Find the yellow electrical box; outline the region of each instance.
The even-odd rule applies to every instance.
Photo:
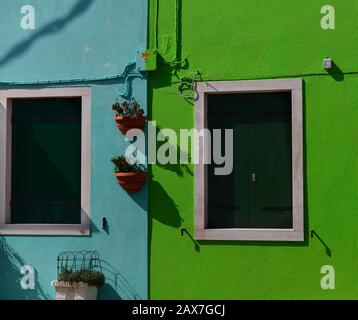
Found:
[[[137,51],[136,64],[139,71],[155,71],[157,67],[157,54],[155,50],[146,50],[142,51]]]

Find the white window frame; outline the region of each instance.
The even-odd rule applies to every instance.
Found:
[[[18,89],[0,89],[0,235],[24,235],[77,236],[86,236],[90,235],[90,186],[91,166],[90,162],[91,130],[91,87],[62,87],[60,88],[40,88]],[[65,98],[78,97],[82,98],[81,141],[82,150],[81,155],[81,224],[11,224],[10,221],[11,210],[10,206],[11,194],[11,170],[12,126],[11,122],[12,112],[12,100],[18,98],[34,99],[37,98]]]
[[[303,109],[302,86],[302,79],[261,80],[235,81],[201,82],[196,84],[197,94],[195,102],[195,128],[199,131],[207,127],[207,94],[248,93],[273,92],[291,92],[292,96],[292,175],[293,209],[293,229],[246,229],[242,228],[224,229],[215,229],[207,228],[207,183],[207,167],[202,161],[195,165],[195,238],[198,240],[233,240],[256,241],[304,241],[304,200],[303,167]],[[198,146],[199,154],[203,154],[203,143],[201,140]]]

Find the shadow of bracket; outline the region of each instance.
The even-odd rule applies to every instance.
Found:
[[[194,244],[194,247],[197,252],[200,252],[200,246],[199,244],[185,228],[182,228],[181,231],[181,236],[184,236],[184,234],[187,234],[190,239],[191,239]]]
[[[311,230],[310,234],[312,239],[313,238],[316,237],[321,243],[325,248],[326,249],[326,253],[328,257],[332,257],[332,252],[331,250],[321,238],[314,230]]]

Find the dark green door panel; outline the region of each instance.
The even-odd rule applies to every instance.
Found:
[[[291,93],[251,93],[249,94],[222,94],[208,96],[208,129],[234,129],[234,169],[231,175],[225,176],[214,176],[214,164],[208,166],[208,228],[292,228],[292,154],[291,121]]]
[[[238,105],[236,95],[210,95],[208,105],[208,126],[210,130],[217,129],[234,129],[234,146],[239,146],[234,148],[234,166],[232,175],[220,176],[214,174],[214,165],[208,165],[208,227],[213,228],[243,228],[247,226],[249,221],[248,185],[247,174],[249,167],[248,139],[249,137],[249,113],[245,103]],[[224,140],[224,133],[222,133],[222,149],[225,145]],[[226,150],[222,150],[223,155]]]
[[[292,228],[292,150],[291,117],[291,97],[289,93],[260,93],[252,96],[250,106],[250,136],[249,140],[250,150],[250,213],[250,220],[249,224],[250,228]],[[252,174],[256,175],[256,181],[252,181]]]
[[[17,99],[13,101],[12,124],[12,184],[11,223],[47,223],[76,224],[80,223],[81,158],[81,99]]]

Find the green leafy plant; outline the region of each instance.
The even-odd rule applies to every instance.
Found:
[[[111,161],[115,166],[115,171],[116,173],[121,172],[145,172],[144,167],[137,164],[130,164],[124,156],[118,156],[113,158],[112,157]]]
[[[105,282],[105,278],[103,273],[101,272],[91,270],[87,269],[83,269],[76,271],[69,270],[64,268],[62,268],[59,277],[58,281],[70,282],[71,284],[75,282],[82,282],[86,283],[90,286],[94,286],[98,288],[102,287]]]
[[[134,98],[129,101],[126,101],[121,104],[118,100],[112,105],[112,109],[116,112],[116,116],[118,117],[122,117],[135,119],[139,119],[144,118],[144,111],[136,101]]]

